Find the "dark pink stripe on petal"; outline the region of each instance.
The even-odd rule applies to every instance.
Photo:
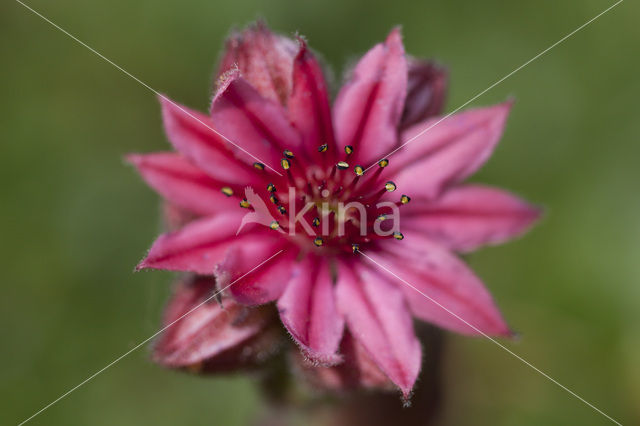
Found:
[[[478,170],[489,158],[502,135],[508,114],[511,108],[512,102],[506,102],[491,107],[468,110],[448,117],[444,119],[434,118],[424,123],[413,127],[403,134],[402,140],[410,142],[390,157],[390,163],[387,171],[400,190],[412,196],[419,196],[433,198],[449,185],[460,182]]]
[[[248,165],[243,163],[235,157],[231,149],[231,145],[212,130],[213,124],[210,118],[198,112],[177,104],[161,96],[159,99],[161,103],[164,124],[167,137],[174,147],[196,165],[212,177],[221,181],[237,180],[248,183],[255,180],[254,172]]]
[[[260,95],[253,87],[236,72],[231,72],[220,88],[212,103],[211,110],[211,118],[217,129],[245,150],[234,149],[239,158],[252,162],[257,161],[246,153],[249,153],[272,167],[278,165],[284,149],[290,149],[295,153],[301,145],[299,134],[290,124],[281,105]]]
[[[248,241],[259,240],[269,243],[280,240],[273,231],[267,230],[235,236],[244,211],[235,212],[221,213],[214,216],[195,220],[179,230],[161,235],[153,244],[146,258],[138,265],[138,269],[149,268],[182,271],[189,271],[204,274],[213,274],[215,266],[220,263],[234,246],[244,244]]]
[[[282,235],[268,229],[266,234],[259,235],[249,234],[243,238],[227,252],[224,259],[215,269],[214,273],[217,279],[218,285],[221,289],[230,285],[228,291],[235,300],[245,305],[258,305],[271,302],[279,298],[291,277],[297,251],[296,246],[290,246]],[[255,267],[264,262],[259,268]],[[283,251],[273,258],[281,250]]]
[[[167,200],[191,212],[201,215],[207,215],[235,208],[239,208],[237,199],[225,196],[221,191],[222,185],[214,180],[178,153],[163,153],[139,154],[131,154],[126,157],[127,161],[134,165],[147,183]]]
[[[402,113],[407,90],[407,63],[399,29],[394,29],[383,44],[375,45],[357,64],[350,79],[341,90],[334,105],[333,114],[336,136],[341,149],[348,144],[355,147],[354,159],[363,163],[376,161],[395,147],[398,139],[397,129]]]
[[[397,241],[385,241],[381,246],[387,251],[383,254],[371,253],[370,257],[376,262],[382,265],[410,284],[410,286],[390,275],[385,271],[379,272],[386,274],[385,278],[398,284],[405,294],[414,315],[423,320],[463,334],[478,335],[479,331],[488,335],[510,335],[510,331],[497,308],[491,296],[480,280],[462,261],[442,247],[419,235],[407,232],[399,250]],[[441,307],[428,298],[434,299]],[[410,287],[415,287],[419,292]]]
[[[361,343],[378,366],[401,390],[404,396],[408,398],[419,372],[421,364],[421,349],[420,344],[414,333],[412,320],[401,289],[397,286],[381,278],[382,272],[361,267],[356,270],[357,276],[347,266],[340,268],[336,289],[339,309],[344,316],[350,331],[356,340]]]
[[[341,361],[341,356],[336,353],[339,346],[344,324],[343,318],[337,311],[332,280],[330,276],[328,264],[324,262],[315,266],[316,259],[307,259],[299,264],[294,268],[292,277],[277,304],[282,322],[303,352],[312,362],[324,365],[332,365]]]
[[[441,197],[434,201],[414,199],[403,209],[402,222],[402,230],[412,231],[426,236],[457,252],[469,252],[485,245],[501,244],[526,232],[541,215],[541,209],[504,190],[480,185],[461,185],[450,188]]]
[[[317,157],[319,155],[317,150],[319,146],[325,143],[329,145],[329,152],[335,152],[336,148],[333,131],[327,86],[320,65],[308,48],[305,41],[299,38],[300,48],[294,62],[293,73],[293,91],[288,103],[289,117],[292,123],[299,131],[303,139],[304,147],[309,156]]]
[[[153,350],[153,357],[156,362],[169,367],[187,367],[199,363],[217,364],[217,356],[225,354],[229,350],[248,345],[249,341],[259,336],[270,324],[271,317],[263,311],[238,305],[234,301],[226,299],[222,304],[211,298],[216,290],[214,277],[199,276],[187,279],[175,291],[166,309],[164,324],[170,326],[155,343]],[[231,367],[225,358],[218,367]],[[236,364],[241,368],[242,362],[238,355]]]

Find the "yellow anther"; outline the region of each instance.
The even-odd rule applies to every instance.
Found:
[[[287,212],[285,208],[285,207],[280,205],[279,207],[278,205],[278,210],[281,214],[285,215]]]
[[[349,164],[347,162],[341,161],[336,164],[336,167],[341,170],[347,169],[349,166]]]
[[[356,167],[355,165],[354,171],[357,176],[362,176],[364,174],[364,170],[362,166],[358,165]]]
[[[376,219],[376,220],[381,221],[383,221],[387,219],[387,215],[383,214],[379,215]]]
[[[323,239],[320,237],[318,237],[314,239],[314,244],[318,247],[322,246],[323,244]]]
[[[396,190],[396,186],[394,182],[390,181],[389,181],[385,183],[385,188],[388,192],[392,192]]]
[[[318,152],[323,153],[327,151],[328,149],[328,145],[326,144],[324,144],[320,146],[319,145]]]
[[[248,199],[244,199],[240,201],[240,206],[243,208],[248,208],[252,205],[246,200]]]
[[[400,232],[397,231],[393,233],[393,237],[397,240],[402,240],[404,239],[404,235]]]
[[[276,190],[276,188],[274,184],[273,183],[269,183],[267,186],[267,191],[270,192],[275,192]]]
[[[262,163],[258,162],[254,162],[253,165],[254,168],[258,170],[263,170],[265,169],[265,165]]]
[[[233,195],[233,190],[229,187],[224,187],[222,188],[221,189],[222,193],[229,197]]]
[[[293,152],[287,149],[283,151],[283,155],[287,158],[292,159],[290,158],[294,158],[294,156]]]
[[[400,200],[402,204],[406,204],[410,202],[411,198],[408,196],[403,194]]]
[[[352,154],[354,149],[353,150],[353,146],[349,145],[346,145],[345,148],[345,153],[348,155]]]
[[[288,170],[289,169],[291,165],[290,161],[286,158],[282,158],[281,161],[281,165],[284,170]]]
[[[312,221],[312,225],[316,227],[318,227],[320,225],[320,221],[318,217],[315,217]]]
[[[383,159],[379,161],[378,164],[381,168],[388,166],[389,162],[389,160],[387,159]]]
[[[279,201],[277,197],[272,193],[269,198],[272,203],[277,204],[279,203]]]
[[[276,230],[279,229],[280,226],[278,222],[276,221],[272,221],[269,226],[272,230]]]

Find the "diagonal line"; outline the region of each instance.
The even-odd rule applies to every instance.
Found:
[[[475,331],[495,344],[543,376],[550,381],[558,386],[614,423],[620,426],[623,425],[592,404],[541,370],[519,355],[515,353],[499,342],[462,318],[441,304],[439,302],[423,292],[393,272],[383,265],[377,262],[361,251],[357,251],[370,261],[423,296],[471,328]]]
[[[210,301],[237,282],[283,252],[285,250],[279,250],[279,251],[250,270],[240,277],[238,278],[222,289],[216,292],[199,304],[181,316],[141,342],[84,380],[42,408],[26,419],[21,422],[18,426],[21,426],[28,422],[70,394],[118,362],[150,341],[196,310]]]
[[[222,138],[243,152],[264,165],[281,177],[282,174],[269,165],[240,146],[203,121],[186,110],[181,106],[165,96],[132,74],[79,39],[44,16],[40,13],[19,0],[15,0],[21,5],[66,35],[104,60],[134,80],[152,92],[159,97],[168,102]]]
[[[368,166],[365,170],[365,172],[375,166],[379,161],[392,155],[405,146],[418,138],[428,131],[460,110],[513,75],[539,58],[569,38],[624,1],[622,0],[618,0],[618,1],[571,32],[518,67],[486,88],[464,103],[428,127],[412,137],[393,150],[382,157],[377,161]]]

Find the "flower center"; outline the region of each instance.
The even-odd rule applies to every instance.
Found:
[[[265,203],[273,219],[270,224],[271,229],[285,231],[289,236],[301,245],[313,244],[316,248],[330,252],[345,252],[354,253],[377,240],[387,238],[404,239],[399,230],[399,207],[410,202],[410,197],[403,194],[398,201],[385,200],[387,193],[395,192],[397,188],[393,181],[384,181],[382,174],[390,162],[386,159],[380,160],[375,171],[367,174],[361,165],[350,165],[349,159],[355,148],[347,145],[342,159],[330,151],[326,144],[320,146],[314,158],[298,158],[291,150],[284,150],[280,165],[285,172],[282,178],[271,173],[260,163],[255,163],[253,167],[270,180],[263,188],[254,188],[261,198],[270,200]],[[246,198],[240,201],[240,207],[256,209]]]

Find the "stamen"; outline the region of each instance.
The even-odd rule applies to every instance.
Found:
[[[262,163],[258,162],[254,162],[253,165],[254,168],[261,171],[265,169],[265,165]]]
[[[385,183],[385,187],[386,191],[391,192],[395,191],[397,187],[396,186],[394,182],[390,181],[389,181]]]
[[[320,237],[318,237],[314,239],[314,244],[318,247],[322,246],[323,244],[323,239]]]
[[[281,165],[284,170],[289,170],[291,166],[291,162],[286,158],[282,158],[281,161]]]
[[[355,174],[359,177],[364,175],[364,170],[362,166],[358,165],[356,165],[354,169]]]
[[[315,217],[312,221],[312,225],[315,227],[319,227],[320,225],[320,221],[318,217]]]
[[[350,155],[352,154],[354,150],[353,146],[349,145],[346,145],[344,149],[345,149],[345,153],[348,155]]]
[[[397,240],[403,240],[404,238],[403,234],[400,232],[397,231],[393,233],[393,237]]]
[[[328,149],[328,144],[322,144],[324,145],[320,145],[318,149],[318,152],[323,153],[327,151]]]
[[[403,194],[400,200],[401,204],[408,204],[410,202],[411,198],[408,196]]]
[[[222,193],[229,197],[233,195],[233,190],[229,187],[224,187],[222,188],[221,189]]]
[[[356,243],[352,244],[352,251],[354,254],[358,252],[359,252],[359,248],[360,248],[359,244],[354,244]]]
[[[267,186],[267,191],[272,193],[275,192],[276,192],[276,188],[274,184],[273,183],[269,183]]]
[[[344,170],[349,168],[349,164],[347,162],[341,161],[336,164],[337,169]]]
[[[294,158],[294,154],[289,150],[288,149],[283,151],[283,155],[287,158],[291,159]]]
[[[244,199],[240,201],[240,206],[243,208],[249,208],[251,205],[245,197]]]
[[[381,222],[387,219],[387,215],[386,214],[383,214],[379,215],[376,219],[376,220]]]
[[[379,167],[382,168],[387,167],[389,163],[389,160],[387,159],[383,159],[378,162]]]
[[[279,212],[284,215],[286,215],[287,211],[284,206],[280,205],[277,207]]]
[[[276,222],[275,220],[271,222],[269,227],[271,228],[269,229],[275,230],[279,229],[280,225],[277,221]]]
[[[272,193],[269,198],[272,203],[277,205],[278,203],[279,205],[279,200],[276,195]]]

